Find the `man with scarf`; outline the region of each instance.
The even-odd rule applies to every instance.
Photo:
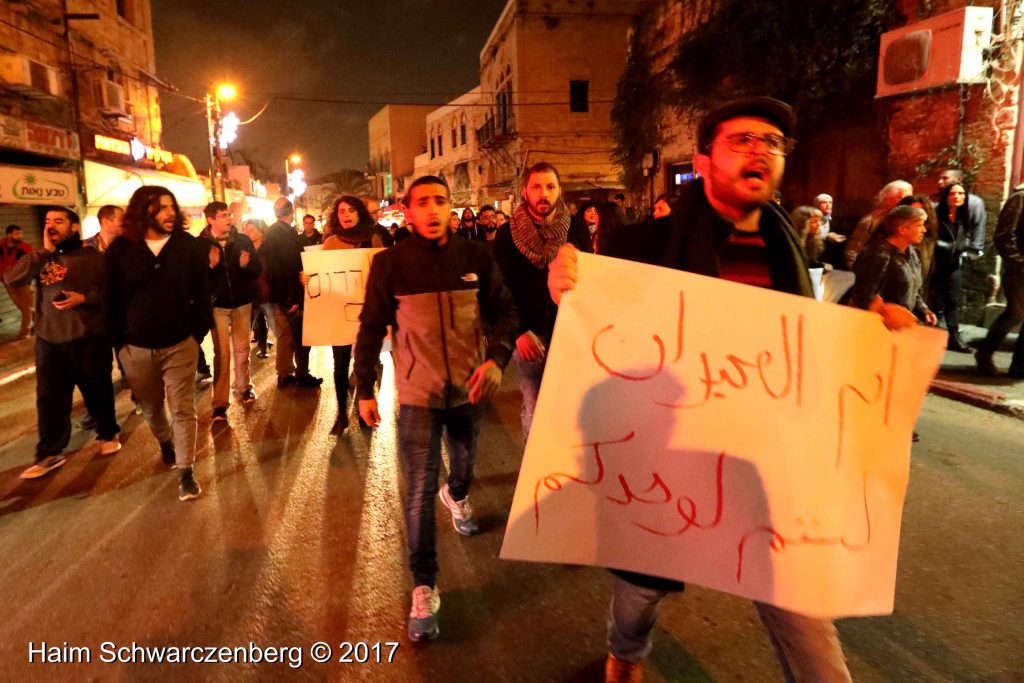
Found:
[[[101,455],[112,455],[121,449],[115,415],[113,386],[111,379],[112,349],[105,333],[102,301],[104,256],[92,248],[83,246],[78,215],[70,209],[54,208],[46,212],[43,248],[19,260],[3,276],[11,286],[25,286],[34,280],[36,284],[36,345],[37,413],[39,437],[34,464],[21,473],[21,479],[38,478],[63,465],[66,460],[62,453],[69,443],[71,432],[70,417],[74,387],[78,386],[90,415],[95,416]]]
[[[573,220],[561,194],[560,177],[556,168],[548,162],[539,162],[526,171],[522,180],[524,202],[514,211],[510,222],[499,229],[494,241],[494,256],[513,295],[520,317],[520,325],[514,354],[523,400],[521,416],[524,441],[528,437],[546,360],[546,350],[553,331],[557,308],[549,296],[547,287],[548,267],[562,246],[568,243],[583,251],[591,252],[590,240],[585,227]]]
[[[802,243],[784,211],[772,198],[782,179],[786,156],[794,144],[789,136],[795,125],[795,114],[787,104],[764,96],[730,102],[707,114],[698,127],[695,166],[701,177],[687,185],[668,217],[631,226],[630,230],[612,234],[604,254],[808,297],[813,296]],[[643,661],[651,649],[650,639],[661,600],[671,592],[683,590],[681,582],[616,570],[608,638],[607,681],[641,681]],[[830,620],[799,614],[763,603],[754,604],[768,632],[787,681],[851,681],[835,628]],[[575,253],[566,246],[550,266],[549,286],[552,297],[558,302],[563,291],[575,287],[577,273]],[[883,323],[891,329],[917,324],[916,317],[902,306],[877,301],[868,308],[882,315]],[[724,311],[723,324],[728,325],[731,317]]]

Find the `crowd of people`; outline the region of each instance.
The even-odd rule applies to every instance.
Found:
[[[250,337],[255,338],[257,358],[274,356],[278,390],[316,390],[323,382],[309,373],[309,347],[302,345],[303,293],[302,249],[380,248],[369,274],[356,344],[332,347],[338,416],[334,431],[377,427],[382,419],[376,402],[381,344],[391,330],[399,408],[396,419],[406,491],[404,509],[412,592],[407,634],[412,641],[438,637],[440,603],[434,498],[449,511],[455,532],[468,537],[480,531],[469,500],[481,430],[481,405],[499,388],[507,363],[514,362],[522,395],[522,438],[529,436],[561,295],[577,283],[576,253],[592,252],[811,297],[813,268],[854,273],[845,302],[877,312],[889,329],[945,319],[951,350],[963,350],[958,330],[961,263],[982,249],[985,208],[954,168],[943,173],[935,201],[897,180],[878,193],[877,208],[848,232],[834,222],[832,197],[824,193],[789,216],[776,201],[796,117],[789,105],[764,97],[731,102],[708,114],[698,126],[695,168],[700,175],[676,197],[658,196],[650,216],[640,218],[624,206],[624,196],[579,207],[566,201],[557,167],[542,161],[524,171],[521,204],[508,216],[491,206],[454,212],[447,182],[428,175],[414,180],[404,197],[406,225],[386,229],[377,224],[374,200],[344,195],[335,200],[321,232],[311,214],[295,225],[295,210],[288,198],[277,199],[273,226],[249,219],[236,228],[231,207],[216,201],[205,207],[206,228],[192,237],[174,195],[164,187],[140,187],[126,208],[105,207],[99,212],[100,233],[83,243],[79,216],[62,206],[47,210],[42,249],[25,249],[9,229],[3,255],[16,251],[3,276],[12,292],[35,285],[38,445],[23,478],[40,478],[66,463],[73,389],[79,387],[105,456],[121,449],[112,380],[112,357],[151,429],[163,462],[178,472],[180,501],[202,495],[193,470],[197,438],[196,376],[202,373],[200,344],[209,333],[214,344],[211,423],[225,422],[230,402],[257,402],[250,371]],[[683,584],[617,570],[609,617],[607,680],[640,680],[660,602]],[[851,678],[832,622],[758,603],[757,607],[788,681],[847,681]],[[1024,191],[1008,201],[996,234],[1016,297],[978,352],[979,366],[1023,314],[1019,291],[1024,268],[1020,250]],[[447,443],[450,466],[441,484],[441,435]],[[1011,373],[1024,371],[1020,342]],[[349,400],[350,364],[355,369],[354,401]]]

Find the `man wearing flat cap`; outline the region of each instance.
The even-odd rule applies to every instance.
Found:
[[[604,254],[808,297],[813,296],[802,241],[784,211],[772,198],[782,179],[786,157],[795,143],[790,137],[796,116],[789,105],[766,96],[729,102],[708,114],[698,126],[694,167],[701,176],[686,186],[668,217],[636,224],[630,230],[612,234]],[[617,570],[608,638],[607,681],[642,681],[642,662],[651,649],[650,635],[655,625],[659,603],[670,592],[682,590],[682,583]],[[850,681],[850,675],[832,621],[802,615],[765,604],[754,603],[766,627],[787,681]],[[549,267],[548,287],[557,304],[563,291],[574,287],[577,280],[576,253],[567,245]],[[877,311],[890,329],[912,323],[913,315],[901,308],[888,306]]]

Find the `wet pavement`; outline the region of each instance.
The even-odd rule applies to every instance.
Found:
[[[330,435],[336,413],[328,349],[315,349],[313,368],[326,381],[322,390],[275,390],[272,360],[254,360],[258,402],[250,408],[232,405],[227,426],[209,428],[209,389],[199,390],[201,448],[195,472],[204,494],[195,503],[178,502],[175,475],[161,465],[156,442],[124,391],[118,395],[118,415],[127,436],[122,452],[104,459],[86,433],[77,430],[66,466],[34,483],[17,479],[35,446],[34,376],[27,374],[0,386],[0,590],[5,607],[0,623],[0,679],[23,681],[275,680],[508,681],[601,680],[609,575],[601,569],[505,562],[497,558],[522,455],[518,393],[511,371],[487,413],[472,500],[484,533],[471,539],[458,536],[438,506],[442,638],[432,644],[414,645],[404,637],[410,586],[405,557],[390,364],[385,356],[381,430]],[[1024,676],[1024,591],[1024,545],[1018,532],[1024,525],[1024,422],[937,397],[928,397],[920,421],[904,518],[895,613],[889,617],[841,620],[839,626],[855,681],[1021,680]],[[748,601],[693,586],[664,604],[648,672],[648,681],[764,681],[781,679],[767,638]],[[103,663],[105,642],[117,647],[146,646],[257,647],[287,663]],[[92,654],[90,663],[29,663],[29,643],[56,646],[61,659]],[[331,663],[315,663],[310,649],[319,641],[331,645]]]

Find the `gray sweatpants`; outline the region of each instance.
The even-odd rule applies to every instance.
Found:
[[[176,455],[176,468],[191,467],[195,458],[197,435],[197,418],[195,396],[195,377],[199,346],[191,336],[176,345],[158,349],[149,349],[126,344],[120,350],[118,355],[129,384],[155,436],[160,443],[173,442]],[[169,423],[165,404],[165,396],[172,416]]]

